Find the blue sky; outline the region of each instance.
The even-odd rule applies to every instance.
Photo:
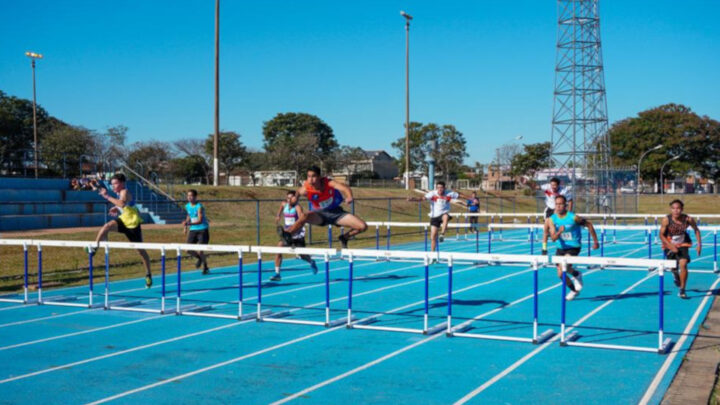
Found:
[[[411,120],[455,125],[468,138],[468,163],[491,161],[495,148],[522,134],[524,143],[550,140],[556,33],[556,2],[552,0],[478,1],[258,1],[222,0],[221,5],[221,129],[239,131],[246,146],[262,147],[262,124],[279,112],[305,112],[317,115],[332,127],[340,144],[391,151],[390,143],[403,135],[404,109],[404,22],[398,11],[405,10],[414,16],[411,28]],[[37,68],[38,102],[55,116],[70,123],[96,129],[121,124],[129,126],[129,142],[204,137],[213,130],[214,0],[34,1],[0,0],[0,90],[23,98],[32,98],[30,63],[23,53],[29,49],[46,55]],[[700,114],[720,119],[720,0],[601,1],[601,25],[610,123],[667,102],[683,103]]]

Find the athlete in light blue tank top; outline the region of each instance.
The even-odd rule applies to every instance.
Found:
[[[283,235],[288,230],[305,215],[302,208],[298,203],[298,197],[296,191],[289,191],[286,196],[286,200],[281,205],[279,210],[276,215],[277,230],[281,240],[277,245],[283,247],[292,247],[305,248],[305,227],[300,227],[294,232],[288,242],[285,241]],[[270,279],[270,281],[281,281],[281,276],[282,254],[277,254],[275,260],[275,273]],[[318,270],[315,260],[308,255],[301,254],[300,258],[309,263],[314,274],[317,274]]]
[[[582,227],[587,227],[588,231],[594,242],[593,249],[598,249],[599,245],[596,233],[592,224],[585,219],[580,217],[574,213],[566,210],[567,199],[564,196],[560,195],[555,198],[555,212],[551,217],[546,220],[545,228],[549,231],[550,236],[557,246],[556,256],[575,256],[579,255],[582,245]],[[559,278],[565,280],[565,284],[569,287],[570,291],[566,296],[566,300],[571,300],[575,298],[583,288],[582,279],[582,274],[576,270],[570,264],[566,264],[565,275],[559,262],[557,268]],[[560,261],[554,259],[555,263]]]

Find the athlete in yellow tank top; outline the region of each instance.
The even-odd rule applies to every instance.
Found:
[[[107,222],[99,231],[96,238],[96,247],[89,252],[94,254],[101,240],[104,240],[110,231],[117,231],[125,235],[130,242],[143,243],[141,224],[142,219],[135,203],[134,196],[126,189],[126,179],[123,174],[119,173],[111,177],[111,185],[113,192],[119,197],[115,198],[109,195],[107,189],[103,187],[99,187],[99,194],[105,199],[112,203],[113,207],[109,209],[109,214],[116,218]],[[143,248],[137,250],[141,257],[146,270],[146,275],[145,280],[147,289],[152,286],[152,278],[150,266],[150,259],[147,253]]]

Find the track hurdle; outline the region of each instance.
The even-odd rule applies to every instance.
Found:
[[[0,295],[0,302],[29,304],[28,303],[36,302],[36,300],[30,300],[28,286],[29,281],[28,266],[28,247],[32,241],[30,240],[6,239],[0,239],[0,246],[22,246],[23,252],[23,295],[19,296],[16,294],[6,294]]]
[[[636,259],[618,258],[596,258],[564,256],[554,259],[554,263],[559,263],[562,271],[561,306],[560,345],[633,351],[650,352],[662,354],[667,352],[672,342],[670,338],[664,338],[664,273],[666,269],[672,269],[676,267],[675,261],[667,260]],[[659,319],[658,334],[658,347],[649,347],[613,344],[591,343],[578,341],[581,337],[576,330],[566,334],[566,297],[567,287],[566,282],[568,265],[581,265],[579,264],[602,266],[612,265],[617,266],[643,267],[651,269],[656,269],[659,281],[658,298],[658,315]]]
[[[429,327],[429,267],[432,259],[437,259],[437,253],[406,251],[395,251],[385,250],[385,251],[354,249],[344,249],[340,252],[343,257],[348,259],[349,266],[348,287],[349,294],[348,296],[347,319],[346,326],[351,329],[362,329],[409,333],[429,335],[435,334],[442,331],[447,327],[445,322]],[[354,259],[359,257],[390,260],[393,258],[399,258],[413,260],[423,263],[424,267],[424,306],[423,323],[422,328],[406,328],[375,325],[369,325],[367,319],[362,322],[356,322],[352,320],[353,290],[353,265]]]
[[[338,252],[336,249],[304,248],[252,246],[251,251],[257,254],[258,269],[256,314],[255,317],[259,322],[265,322],[284,323],[333,327],[347,323],[347,318],[331,319],[330,296],[330,257],[336,256]],[[324,297],[325,301],[324,316],[324,320],[320,321],[297,319],[290,318],[292,311],[282,311],[269,314],[263,311],[262,304],[262,290],[263,286],[262,277],[262,254],[285,254],[319,256],[323,257],[324,267]]]
[[[554,331],[549,329],[538,335],[538,320],[539,316],[538,305],[538,272],[540,267],[546,265],[550,262],[548,256],[514,255],[500,254],[439,253],[448,260],[448,297],[447,312],[446,335],[450,337],[460,337],[490,340],[498,340],[541,344],[555,335]],[[453,260],[469,260],[492,263],[518,263],[531,266],[533,278],[533,310],[532,333],[531,337],[523,337],[489,334],[469,333],[473,323],[482,318],[476,317],[455,326],[452,325],[452,284]]]

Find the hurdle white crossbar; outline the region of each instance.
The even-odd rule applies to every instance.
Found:
[[[348,294],[347,319],[346,326],[351,329],[361,329],[408,333],[430,335],[440,332],[446,328],[446,323],[443,322],[433,326],[429,326],[429,267],[432,259],[437,259],[437,254],[430,252],[402,251],[386,251],[354,249],[344,249],[340,252],[343,257],[347,259],[349,267],[348,280]],[[401,258],[421,261],[424,269],[424,303],[423,328],[407,328],[372,325],[367,322],[367,318],[360,321],[354,321],[354,317],[352,313],[353,309],[354,260],[359,257],[380,259]],[[375,318],[380,317],[377,314]],[[373,321],[377,319],[371,318]]]
[[[31,240],[19,239],[0,239],[0,246],[4,245],[7,246],[22,246],[23,252],[23,293],[22,298],[16,298],[17,294],[7,294],[0,296],[0,302],[17,303],[27,304],[31,302],[29,298],[28,283],[28,245],[30,245]]]
[[[666,269],[672,269],[676,268],[676,262],[671,260],[660,260],[620,258],[596,258],[565,256],[553,258],[553,263],[560,264],[562,273],[562,285],[560,297],[561,305],[560,346],[573,346],[608,349],[649,352],[663,354],[667,352],[672,342],[670,338],[664,338],[664,274]],[[644,266],[650,269],[655,269],[659,280],[658,297],[658,315],[659,319],[658,332],[658,347],[648,347],[628,345],[594,343],[586,342],[577,342],[582,337],[575,331],[566,335],[566,301],[568,265],[577,265],[579,264],[588,264],[640,266]]]
[[[258,271],[257,286],[257,302],[256,319],[260,322],[267,322],[311,325],[329,327],[333,327],[347,322],[347,318],[331,319],[330,296],[330,257],[336,256],[339,252],[335,249],[309,248],[275,247],[269,246],[253,246],[252,251],[257,254]],[[325,298],[324,321],[307,320],[290,318],[294,311],[267,312],[262,309],[262,289],[263,285],[262,276],[262,254],[290,254],[316,256],[322,256],[324,265],[324,294]]]

